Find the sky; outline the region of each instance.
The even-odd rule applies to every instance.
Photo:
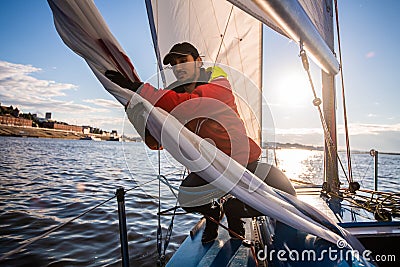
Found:
[[[65,46],[55,30],[51,11],[46,1],[12,0],[14,1],[0,1],[0,32],[1,36],[0,53],[0,103],[5,106],[14,105],[24,113],[32,112],[44,117],[45,112],[52,112],[52,119],[78,125],[89,125],[109,131],[114,130],[123,131],[126,123],[122,106],[109,94],[105,91],[82,59]],[[339,10],[345,91],[351,147],[355,150],[367,151],[373,148],[385,152],[400,152],[400,122],[399,95],[400,73],[399,69],[400,56],[398,49],[400,38],[399,19],[400,1],[394,0],[377,1],[359,0],[344,1],[339,0]],[[264,67],[263,74],[264,96],[272,114],[275,131],[275,141],[313,145],[323,145],[322,129],[317,110],[312,104],[312,93],[305,73],[301,65],[298,46],[294,43],[269,29],[264,28]],[[143,81],[152,76],[156,71],[156,62],[149,30],[144,1],[119,1],[96,0],[95,2],[110,28],[131,59]],[[344,147],[344,135],[342,97],[339,77],[337,80],[337,117],[339,146]],[[318,94],[321,98],[320,71],[315,64],[311,64],[312,75]]]

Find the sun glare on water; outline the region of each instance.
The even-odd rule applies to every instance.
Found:
[[[307,182],[317,183],[317,184],[321,183],[322,176],[323,170],[322,151],[307,150],[299,149],[278,149],[276,151],[278,162],[278,168],[285,172],[289,179],[300,180]]]

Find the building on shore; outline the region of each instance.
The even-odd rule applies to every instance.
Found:
[[[35,127],[51,129],[60,130],[70,132],[82,133],[87,135],[91,134],[95,134],[99,136],[104,139],[109,139],[110,137],[110,133],[94,127],[88,126],[84,126],[70,125],[67,123],[62,122],[58,122],[52,119],[52,112],[46,112],[44,118],[36,116],[38,114],[25,114],[20,112],[18,108],[14,108],[13,106],[2,106],[0,102],[0,124],[4,124],[10,126],[14,126]],[[112,131],[111,138],[118,139],[117,131]]]
[[[82,126],[83,135],[84,134],[90,134],[91,130],[92,127],[88,126]]]
[[[14,117],[10,115],[2,115],[4,116],[0,116],[0,124],[4,124],[12,126],[20,126],[31,127],[33,121],[27,119]]]
[[[83,127],[81,126],[64,124],[55,122],[53,121],[47,121],[42,123],[43,128],[48,128],[53,129],[66,131],[70,131],[82,133],[83,131]]]

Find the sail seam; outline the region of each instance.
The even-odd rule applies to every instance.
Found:
[[[200,31],[201,36],[202,36],[201,40],[203,40],[204,48],[205,46],[206,50],[205,52],[207,53],[209,58],[211,58],[211,56],[209,50],[209,49],[206,42],[204,40],[206,39],[204,33],[202,29],[202,26],[197,15],[197,12],[194,12],[196,21]],[[192,8],[195,9],[195,5],[192,5],[190,1],[189,6],[190,4]]]
[[[242,40],[238,31],[236,16],[233,16],[235,26],[235,30],[238,37],[237,40],[237,44],[239,57],[240,59],[241,72],[244,76],[243,56],[242,58],[242,56],[240,43]],[[247,100],[249,99],[248,92],[248,84],[247,79],[244,79],[244,85],[245,99]],[[258,125],[254,125],[254,121],[251,115],[250,120],[252,128],[252,133],[256,132],[257,126]],[[253,114],[253,110],[254,109],[250,108],[252,114]],[[248,105],[249,105],[249,103],[245,103]],[[246,122],[245,125],[247,125]]]

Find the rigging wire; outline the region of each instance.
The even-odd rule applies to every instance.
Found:
[[[163,239],[161,223],[161,214],[160,216],[161,208],[161,178],[163,177],[161,174],[161,144],[158,144],[157,150],[158,168],[158,176],[157,174],[158,182],[158,199],[157,228],[157,243],[158,261],[159,265],[165,265],[165,253],[162,253],[162,239]],[[156,2],[157,8],[156,15],[157,19],[156,32],[159,32],[159,27],[158,23],[159,23],[158,1]],[[157,87],[160,88],[160,70],[161,69],[157,68]],[[157,57],[158,65],[160,65],[161,64],[160,59],[161,58]],[[157,42],[157,46],[158,48],[158,44]],[[158,43],[158,38],[157,41]]]
[[[360,182],[364,182],[363,181],[368,173],[369,170],[373,163],[373,159],[371,156],[371,158],[368,165],[366,170],[365,170],[364,174],[360,180]]]
[[[12,255],[17,253],[29,245],[45,237],[55,231],[58,230],[73,221],[83,216],[97,208],[108,202],[117,196],[115,195],[104,201],[92,208],[91,208],[77,216],[61,224],[54,227],[48,231],[47,231],[39,236],[30,239],[24,244],[9,252],[5,254],[0,258],[0,262],[4,260]]]
[[[350,145],[348,129],[347,110],[346,106],[345,93],[344,83],[343,66],[342,55],[341,50],[340,29],[339,23],[338,6],[337,0],[334,0],[335,5],[336,25],[337,31],[338,47],[340,66],[341,87],[342,91],[342,103],[343,107],[344,123],[345,129],[346,149],[347,155],[348,173],[348,177],[350,182],[353,182],[352,168],[351,163],[351,158]]]
[[[157,179],[158,177],[158,212],[157,219],[158,223],[157,228],[157,253],[158,251],[159,262],[163,265],[164,265],[165,257],[166,256],[162,254],[162,243],[163,235],[162,237],[161,218],[161,214],[160,216],[161,208],[161,154],[159,146],[158,149],[158,154],[157,152],[158,158],[158,174]]]
[[[339,163],[348,182],[349,186],[348,190],[353,193],[360,188],[359,182],[354,182],[353,179],[351,161],[350,143],[349,138],[347,118],[347,113],[345,97],[344,82],[341,51],[340,31],[338,13],[338,9],[337,0],[335,0],[335,5],[336,21],[338,40],[339,52],[340,64],[341,68],[340,75],[341,73],[342,96],[345,128],[346,144],[347,166],[348,172],[347,174],[345,170],[341,160],[338,153],[336,145],[334,143],[325,119],[321,110],[320,105],[322,103],[321,99],[317,97],[314,86],[312,80],[307,57],[305,50],[303,48],[303,44],[304,43],[300,42],[300,55],[302,60],[303,66],[307,73],[311,86],[312,91],[314,96],[313,104],[317,107],[324,132],[325,142],[326,142],[330,159],[334,159],[332,153],[337,159]]]
[[[173,211],[173,213],[171,219],[170,224],[167,230],[164,242],[164,246],[163,255],[165,255],[167,248],[169,244],[172,233],[174,221],[177,209],[178,208],[174,208]],[[178,204],[178,197],[174,194],[176,198],[176,200],[175,207],[179,207]],[[182,175],[182,177],[185,177],[186,173],[186,169],[185,169]],[[174,193],[173,190],[172,192]]]

